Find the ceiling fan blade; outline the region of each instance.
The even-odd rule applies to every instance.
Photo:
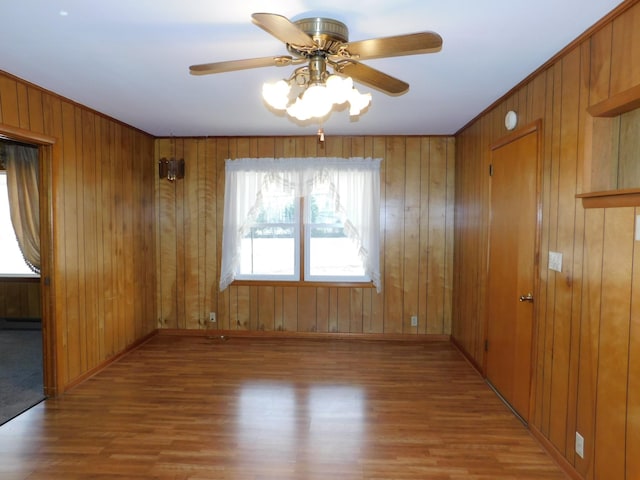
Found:
[[[440,35],[434,32],[422,32],[417,33],[372,39],[352,42],[348,43],[347,50],[353,57],[360,59],[367,59],[407,55],[431,53],[437,52],[441,50],[443,41]]]
[[[315,47],[315,43],[312,37],[300,29],[286,17],[280,15],[268,13],[254,13],[252,16],[253,22],[258,26],[278,39],[285,43],[299,47]]]
[[[263,67],[272,66],[286,66],[291,64],[293,60],[291,56],[274,56],[269,57],[265,57],[249,59],[218,62],[205,64],[193,65],[189,67],[190,73],[193,75],[200,75],[220,73],[239,70]]]
[[[336,64],[334,68],[338,72],[349,76],[356,81],[377,89],[387,94],[394,96],[400,95],[409,90],[409,84],[403,81],[393,77],[373,68],[358,62],[348,60]]]

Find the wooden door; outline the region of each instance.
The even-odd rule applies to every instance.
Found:
[[[536,274],[536,254],[538,230],[538,129],[534,126],[510,137],[492,148],[491,207],[487,301],[487,349],[485,371],[488,380],[498,392],[524,420],[528,422],[532,359],[532,347]]]

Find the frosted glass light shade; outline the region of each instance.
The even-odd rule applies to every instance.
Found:
[[[274,83],[267,83],[263,84],[262,92],[263,98],[269,105],[275,109],[280,110],[286,109],[289,102],[290,85],[285,80],[280,80]]]
[[[274,83],[264,83],[262,91],[264,100],[273,108],[279,110],[286,110],[287,114],[301,121],[305,121],[314,118],[322,118],[328,115],[335,105],[341,105],[348,102],[350,115],[354,116],[358,115],[370,104],[372,97],[370,93],[362,94],[353,87],[353,80],[349,77],[343,77],[339,75],[330,75],[324,83],[314,83],[308,86],[305,91],[292,102],[290,98],[291,86],[287,81],[281,80]]]

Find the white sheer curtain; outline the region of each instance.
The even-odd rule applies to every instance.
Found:
[[[349,158],[313,158],[247,158],[225,161],[225,189],[220,290],[224,290],[235,278],[240,269],[240,246],[242,237],[254,223],[264,190],[278,188],[291,192],[300,197],[309,195],[317,183],[329,183],[335,203],[335,209],[343,218],[346,233],[356,244],[365,269],[365,274],[369,276],[379,293],[381,288],[379,257],[380,213],[380,159]]]

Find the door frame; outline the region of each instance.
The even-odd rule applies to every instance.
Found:
[[[57,353],[56,344],[57,333],[54,304],[55,297],[52,279],[54,261],[53,250],[53,219],[52,184],[52,167],[53,149],[56,139],[46,135],[0,123],[0,137],[30,144],[38,147],[39,171],[39,194],[40,246],[41,263],[40,270],[40,292],[42,315],[43,358],[43,384],[45,396],[50,397],[56,396],[58,392],[57,377]]]
[[[538,326],[540,281],[541,248],[543,211],[542,198],[543,158],[543,139],[542,120],[538,119],[503,137],[489,145],[489,160],[492,161],[494,151],[525,136],[535,132],[537,136],[536,177],[535,181],[536,187],[536,233],[534,241],[533,290],[534,301],[533,306],[533,314],[531,330],[531,369],[529,373],[529,406],[528,417],[531,422],[534,405],[536,383],[534,379],[534,372],[536,368],[538,336],[536,334]],[[491,207],[492,189],[492,183],[490,179],[488,191],[488,212],[486,236],[487,240],[486,261],[486,281],[488,285],[491,245],[490,239],[492,211]],[[485,346],[488,339],[489,323],[488,309],[489,305],[489,290],[488,287],[485,291],[484,308],[484,326],[483,333]],[[487,375],[487,353],[485,349],[482,366],[484,379],[489,383]],[[520,418],[513,408],[508,407]]]

